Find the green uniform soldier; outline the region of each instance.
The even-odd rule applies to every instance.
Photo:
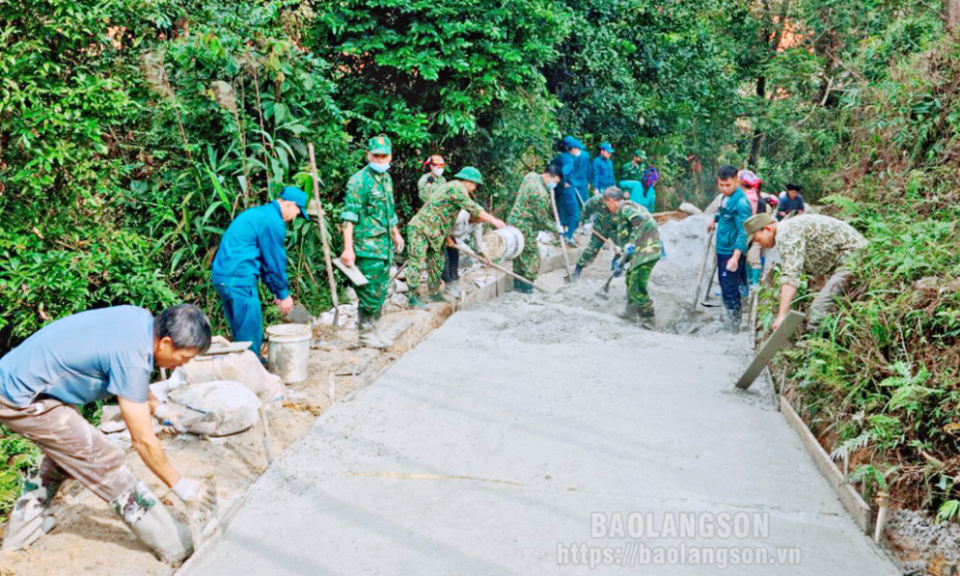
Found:
[[[809,315],[809,331],[816,331],[821,321],[834,313],[835,299],[849,284],[853,276],[848,266],[854,255],[869,243],[860,233],[847,223],[824,215],[804,214],[778,222],[770,214],[760,213],[747,219],[743,226],[748,238],[766,249],[776,246],[781,258],[781,285],[778,315],[773,325],[774,330],[778,328],[789,312],[801,281],[801,274],[816,276],[832,274],[811,303]]]
[[[540,230],[557,231],[557,224],[552,211],[550,195],[562,179],[561,168],[551,163],[541,175],[531,171],[524,177],[507,220],[508,224],[519,229],[525,239],[523,252],[513,262],[513,272],[532,281],[536,280],[540,265],[540,255],[536,237]],[[519,292],[532,293],[533,287],[514,278],[514,289]]]
[[[424,166],[428,171],[418,180],[418,191],[419,197],[422,203],[426,203],[437,189],[448,181],[443,176],[445,168],[445,159],[440,155],[433,155],[424,162]]]
[[[639,322],[643,327],[651,329],[655,326],[654,307],[647,291],[647,287],[650,275],[662,252],[662,247],[656,222],[651,213],[645,208],[636,203],[625,200],[623,191],[615,187],[610,187],[603,194],[603,201],[609,213],[615,215],[618,242],[623,248],[623,253],[614,263],[615,270],[628,266],[626,273],[627,299],[625,310],[617,316],[627,320]]]
[[[646,156],[643,150],[637,149],[632,152],[632,162],[625,164],[621,170],[621,176],[620,180],[642,181],[642,177],[643,173],[646,168]]]
[[[583,211],[583,220],[587,221],[593,216],[593,223],[588,225],[591,229],[596,231],[601,235],[615,242],[617,238],[617,225],[615,216],[607,210],[601,195],[591,197],[585,204]],[[579,278],[583,269],[593,261],[603,245],[603,241],[591,233],[591,237],[588,245],[582,253],[577,263],[574,273],[574,278]]]
[[[391,143],[388,137],[381,135],[369,140],[367,150],[368,165],[353,175],[348,182],[344,208],[342,213],[344,245],[341,261],[348,266],[355,264],[368,280],[368,284],[357,287],[360,341],[362,345],[383,349],[391,344],[380,331],[378,323],[382,306],[386,298],[389,272],[394,252],[401,253],[405,244],[399,232],[394,199],[394,190],[391,176],[387,173],[392,159]]]
[[[408,237],[410,241],[410,249],[407,262],[407,279],[410,307],[422,308],[426,305],[421,301],[418,293],[421,269],[426,269],[428,276],[428,300],[432,302],[441,302],[445,301],[439,290],[443,264],[445,240],[451,233],[460,210],[466,210],[472,218],[487,222],[499,229],[505,226],[504,222],[487,213],[471,196],[482,183],[480,172],[475,167],[466,167],[454,176],[455,180],[440,187],[408,224]]]

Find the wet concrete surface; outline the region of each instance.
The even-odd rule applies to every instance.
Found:
[[[611,302],[598,302],[590,296],[602,283],[595,276],[554,295],[510,295],[457,314],[370,385],[328,410],[305,436],[253,486],[248,499],[219,545],[193,560],[187,575],[417,574],[498,575],[518,574],[797,575],[899,574],[891,562],[860,533],[773,404],[771,391],[759,383],[743,394],[732,385],[749,358],[744,338],[716,335],[694,337],[644,331],[609,314],[622,303],[622,286],[614,286]]]

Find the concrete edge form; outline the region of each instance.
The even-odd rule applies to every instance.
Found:
[[[846,510],[865,534],[871,535],[872,513],[870,508],[860,495],[848,484],[844,483],[842,473],[820,444],[785,396],[778,395],[780,411],[791,427],[795,430],[813,461],[835,492]]]

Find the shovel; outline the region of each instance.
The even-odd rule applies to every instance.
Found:
[[[518,280],[546,293],[550,293],[548,290],[536,285],[531,281],[523,277],[518,275],[513,272],[493,263],[488,263],[481,257],[477,255],[462,244],[457,244],[456,249],[458,250],[481,264],[481,265],[491,267],[508,275],[516,280]]]
[[[605,283],[601,290],[598,290],[595,295],[605,300],[609,300],[609,296],[608,292],[612,281],[617,275],[617,271],[613,271]],[[632,257],[632,254],[627,256],[621,266],[624,267],[627,265]],[[627,270],[624,268],[623,272]]]

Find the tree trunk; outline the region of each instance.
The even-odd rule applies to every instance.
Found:
[[[946,27],[951,30],[956,29],[957,24],[960,23],[960,0],[945,0],[946,16]]]
[[[758,164],[760,157],[761,150],[764,137],[764,133],[759,126],[755,126],[751,144],[751,150],[748,162],[748,166],[754,169],[758,168]],[[766,80],[765,76],[760,76],[757,81],[756,94],[765,108],[766,105]],[[755,121],[759,121],[765,112],[759,114]]]

